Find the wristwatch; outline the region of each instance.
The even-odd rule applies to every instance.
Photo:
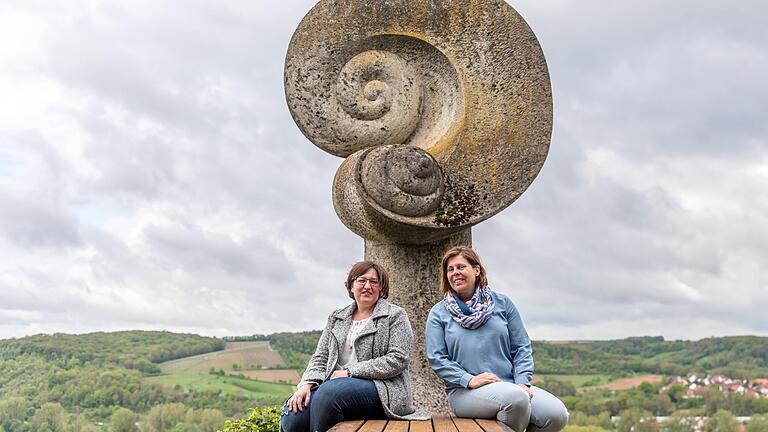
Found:
[[[347,377],[352,377],[352,375],[348,368],[344,368],[346,369],[342,369],[347,373]]]

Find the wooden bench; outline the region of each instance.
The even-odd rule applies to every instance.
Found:
[[[488,419],[479,419],[461,418],[445,415],[433,415],[431,420],[419,421],[375,420],[361,420],[340,422],[328,432],[515,432],[510,428],[499,421]]]

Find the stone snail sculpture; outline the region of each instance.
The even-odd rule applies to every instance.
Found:
[[[334,177],[334,206],[341,220],[354,232],[366,239],[419,245],[444,238],[485,220],[509,205],[527,189],[542,167],[548,151],[552,125],[552,105],[550,81],[543,54],[534,34],[522,18],[502,0],[382,0],[376,1],[322,0],[308,12],[297,28],[290,43],[285,63],[285,91],[290,113],[305,136],[324,151],[345,158]]]

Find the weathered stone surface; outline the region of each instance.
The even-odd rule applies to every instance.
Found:
[[[364,191],[380,206],[397,214],[408,216],[417,216],[430,214],[437,209],[442,200],[444,189],[442,172],[437,162],[424,150],[414,147],[402,146],[384,146],[365,151],[366,155],[360,166],[361,170],[361,181]]]
[[[345,158],[360,150],[385,145],[410,145],[424,149],[436,159],[453,187],[463,189],[472,184],[477,199],[472,214],[436,220],[436,214],[414,215],[393,213],[386,216],[399,227],[412,226],[414,232],[436,231],[429,238],[451,235],[444,222],[466,228],[493,215],[517,199],[536,177],[547,155],[552,125],[551,88],[545,60],[535,36],[523,19],[503,0],[379,0],[375,1],[325,0],[318,3],[305,17],[294,34],[287,53],[285,68],[286,97],[290,111],[303,133],[321,149]],[[358,231],[357,225],[342,219],[356,233],[367,239],[370,233]],[[414,244],[429,240],[418,235],[409,237]]]
[[[392,272],[394,301],[406,308],[419,337],[412,365],[417,404],[445,410],[442,388],[429,370],[424,356],[423,325],[430,306],[437,301],[439,259],[446,248],[457,243],[469,244],[469,227],[490,217],[514,202],[529,187],[541,168],[548,152],[552,123],[551,88],[545,59],[535,36],[523,19],[503,0],[322,0],[308,12],[293,35],[285,61],[285,84],[287,104],[299,128],[315,145],[334,155],[346,158],[337,171],[333,186],[334,206],[343,224],[366,240],[366,258],[377,260]]]
[[[428,243],[466,229],[460,225],[438,229],[431,222],[440,206],[444,205],[445,181],[438,163],[425,151],[411,146],[383,146],[359,151],[346,158],[337,171],[333,184],[334,206],[339,217],[350,229],[362,237],[370,240],[415,244]],[[428,218],[419,220],[418,214],[428,214]]]
[[[457,245],[471,245],[471,234],[468,228],[445,239],[425,245],[406,245],[387,242],[365,241],[365,258],[378,262],[392,270],[390,282],[390,301],[405,308],[412,324],[414,335],[414,345],[410,365],[411,375],[413,382],[415,404],[431,412],[449,412],[443,384],[430,369],[426,356],[424,334],[427,314],[431,307],[441,299],[439,291],[439,268],[442,255],[449,247]]]

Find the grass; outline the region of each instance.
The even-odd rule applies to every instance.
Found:
[[[296,390],[292,384],[269,382],[235,376],[229,376],[225,374],[247,373],[249,371],[278,373],[282,371],[258,369],[262,367],[273,367],[283,364],[283,359],[277,352],[272,350],[267,342],[241,342],[236,343],[228,343],[225,350],[178,359],[160,364],[163,375],[147,378],[148,381],[174,388],[180,388],[186,391],[213,392],[256,400],[280,401],[291,395]],[[209,374],[210,369],[224,372],[225,375]],[[296,371],[291,370],[294,376]]]
[[[664,378],[660,375],[652,375],[648,374],[640,375],[616,376],[601,374],[577,375],[543,374],[540,375],[536,374],[534,382],[550,379],[570,383],[580,391],[586,391],[598,389],[603,389],[622,390],[638,386],[643,382],[657,383]]]
[[[555,374],[536,374],[536,380],[541,380],[552,379],[573,384],[576,388],[585,387],[589,387],[603,385],[621,378],[603,374],[571,375]]]
[[[668,359],[674,359],[675,357],[679,357],[680,353],[677,351],[672,351],[668,352],[663,352],[649,358],[649,360],[656,361],[664,361]]]
[[[244,342],[242,343],[230,343],[225,350],[174,360],[160,364],[161,371],[166,374],[189,373],[208,373],[211,368],[217,370],[221,369],[226,372],[233,372],[235,363],[242,370],[258,369],[260,367],[275,368],[285,363],[281,356],[270,348],[268,342]]]
[[[175,373],[168,375],[163,375],[146,378],[151,382],[159,383],[171,387],[179,386],[184,389],[189,389],[197,391],[212,391],[246,397],[252,399],[258,399],[268,397],[288,397],[294,392],[295,387],[289,384],[273,383],[259,381],[243,378],[197,373]]]
[[[599,385],[591,388],[603,388],[613,390],[623,390],[635,387],[645,382],[654,384],[663,381],[663,375],[648,374],[643,375],[635,375],[619,379],[606,384]]]
[[[267,370],[255,370],[234,372],[228,375],[238,376],[241,374],[250,379],[267,382],[282,382],[290,384],[298,384],[300,380],[300,376],[295,369],[271,369]]]

